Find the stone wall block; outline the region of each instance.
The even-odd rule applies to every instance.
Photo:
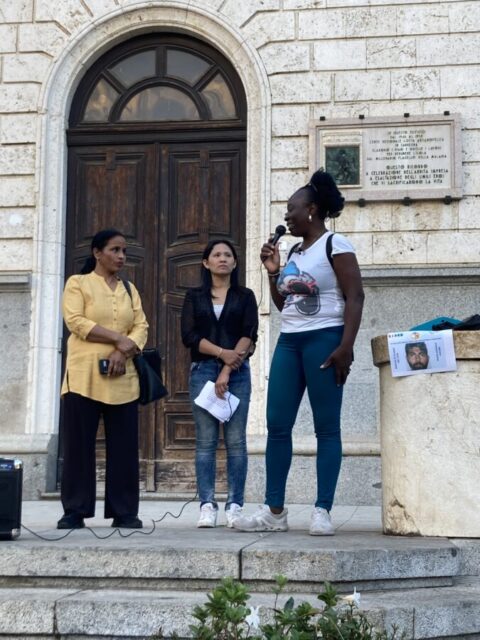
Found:
[[[386,100],[390,100],[390,72],[386,71],[375,71],[363,72],[360,71],[356,72],[339,72],[335,74],[335,99],[342,101],[357,101]]]
[[[411,206],[405,206],[400,203],[392,205],[392,231],[426,231],[440,229],[456,229],[458,224],[458,203],[454,202],[449,205],[443,203],[443,201],[431,201],[421,202],[417,201]]]
[[[213,13],[220,8],[224,1],[225,0],[191,0],[189,3],[189,7],[193,7],[197,6],[202,9],[210,9]],[[109,2],[109,0],[104,1]]]
[[[473,64],[478,63],[479,60],[478,51],[480,47],[480,33],[458,34],[439,35],[417,38],[417,65],[422,66],[456,65]]]
[[[0,140],[1,144],[10,144],[35,142],[37,133],[37,123],[38,117],[34,114],[22,115],[18,114],[10,115],[5,114],[0,117]]]
[[[30,240],[20,239],[2,239],[0,242],[0,270],[5,271],[28,271],[32,269],[32,264],[33,244]]]
[[[331,75],[327,73],[294,73],[290,74],[281,74],[271,77],[270,83],[273,103],[294,103],[300,100],[303,102],[329,102],[331,97]]]
[[[24,54],[8,55],[4,56],[3,77],[3,82],[34,82],[41,83],[46,79],[49,69],[52,64],[52,59],[49,55],[40,53],[38,54],[33,54],[22,53]]]
[[[16,146],[10,145],[6,146],[0,146],[0,175],[34,174],[35,168],[35,145],[28,145]]]
[[[65,46],[67,39],[66,33],[55,24],[51,23],[38,23],[34,24],[19,25],[18,44],[19,51],[30,52],[43,52],[55,56],[59,54]]]
[[[304,168],[308,167],[308,138],[304,137],[302,138],[274,138],[272,141],[272,168]]]
[[[478,264],[478,248],[480,245],[480,230],[472,230],[456,231],[458,232],[433,231],[428,234],[427,247],[427,263],[471,263]]]
[[[312,11],[306,11],[298,12],[298,37],[302,40],[314,40],[346,38],[346,29],[345,25],[347,18],[347,12],[342,10],[326,10],[319,12],[318,10]]]
[[[314,44],[314,69],[319,70],[365,69],[366,65],[366,40],[351,40],[343,41],[339,40],[334,43],[330,41],[318,42]]]
[[[283,0],[283,8],[286,10],[301,9],[299,10],[314,9],[318,9],[325,8],[327,4],[327,0]]]
[[[480,196],[465,198],[459,201],[458,208],[459,208],[458,215],[458,224],[459,230],[466,229],[477,229],[480,225]]]
[[[238,0],[226,0],[222,7],[221,11],[227,19],[230,22],[238,26],[243,25],[247,21],[260,12],[267,11],[274,11],[280,9],[280,0],[243,0],[242,2],[238,2]]]
[[[308,71],[310,68],[310,44],[284,43],[275,43],[267,45],[261,48],[259,52],[268,74],[283,73],[290,71]]]
[[[9,176],[0,178],[0,202],[3,207],[26,207],[35,205],[35,182],[33,176],[25,176],[17,177]]]
[[[36,111],[40,89],[40,85],[31,83],[19,84],[3,84],[0,88],[0,112],[8,113],[32,111]]]
[[[396,18],[395,11],[388,7],[369,7],[365,8],[358,8],[353,11],[349,11],[348,17],[345,22],[346,30],[346,37],[368,37],[391,36],[396,35]]]
[[[424,110],[425,101],[421,100],[395,100],[397,101],[385,102],[372,102],[368,104],[368,115],[373,116],[371,117],[378,116],[382,117],[389,116],[397,116],[406,112],[414,114],[422,114]],[[431,112],[434,113],[442,113],[444,108],[438,107]]]
[[[361,208],[356,204],[352,203],[346,205],[339,218],[335,219],[335,231],[342,233],[358,233],[382,231],[389,231],[392,227],[391,203],[370,203],[365,207]]]
[[[31,238],[33,235],[33,222],[35,211],[33,208],[0,208],[0,237],[5,238]]]
[[[478,32],[480,23],[480,5],[477,0],[470,0],[469,2],[451,3],[448,8],[449,12],[449,22],[451,31],[456,32],[466,32],[471,31]]]
[[[16,48],[17,29],[16,25],[4,24],[0,24],[0,53],[15,52]]]
[[[403,5],[407,3],[414,4],[418,4],[418,0],[328,0],[328,6],[333,8],[336,7],[351,7],[358,8],[359,6],[363,6],[367,7],[387,5],[389,6],[394,5]],[[432,4],[438,4],[438,0],[420,0],[425,4],[431,3]]]
[[[392,100],[410,98],[434,98],[440,96],[440,72],[436,69],[417,69],[409,71],[391,71],[392,76],[391,80],[392,86]]]
[[[274,42],[292,40],[295,38],[295,17],[294,12],[265,12],[257,13],[242,29],[242,33],[249,42],[258,48],[269,43]]]
[[[90,21],[92,16],[82,3],[77,0],[62,0],[56,3],[49,0],[36,0],[35,7],[35,20],[39,22],[55,22],[71,33],[77,30]],[[114,2],[111,8],[115,8]]]
[[[420,5],[399,7],[396,9],[397,21],[397,33],[405,35],[413,34],[448,33],[450,29],[449,24],[449,8],[447,4],[436,2],[435,6],[429,5]],[[451,30],[456,31],[456,29]]]
[[[33,18],[33,0],[3,0],[0,4],[0,23],[7,23],[30,22]]]
[[[480,93],[480,65],[469,67],[468,73],[460,73],[458,67],[445,67],[440,69],[441,91],[440,95],[443,99],[450,98],[468,97],[472,96],[477,98]],[[476,121],[475,126],[478,127],[478,121]],[[463,108],[458,110],[463,113]],[[459,104],[465,104],[464,100]]]
[[[303,136],[308,134],[309,114],[309,107],[306,105],[294,105],[290,106],[273,106],[272,111],[272,136]]]
[[[463,162],[480,162],[480,130],[464,130],[462,133],[462,158]]]
[[[416,62],[416,42],[414,38],[389,38],[385,39],[375,39],[367,40],[366,45],[366,64],[367,68],[384,68],[410,66],[414,66]]]
[[[480,165],[476,164],[463,164],[463,189],[464,195],[476,196],[480,194]]]
[[[117,9],[118,7],[117,3],[113,0],[84,0],[83,4],[88,7],[88,9],[94,17],[102,17],[107,14]]]
[[[372,264],[373,258],[373,246],[372,244],[373,234],[367,232],[363,233],[353,232],[347,234],[349,240],[352,244],[355,250],[358,261],[360,265],[367,265]],[[329,223],[331,230],[336,231],[336,224]]]
[[[427,234],[416,232],[406,232],[404,233],[379,233],[374,236],[373,241],[373,264],[379,264],[394,265],[421,264],[427,262]]]
[[[287,201],[294,192],[308,181],[308,171],[273,171],[271,175],[271,197],[272,201]]]

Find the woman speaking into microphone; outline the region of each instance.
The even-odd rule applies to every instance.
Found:
[[[267,402],[266,491],[265,504],[251,517],[242,516],[233,522],[235,528],[248,531],[284,531],[288,530],[287,511],[284,507],[286,483],[292,457],[292,432],[300,403],[306,387],[311,407],[317,444],[317,493],[310,526],[310,535],[332,535],[334,531],[330,516],[342,457],[340,423],[343,386],[348,376],[353,358],[353,346],[360,323],[364,297],[359,268],[352,245],[346,238],[327,229],[324,220],[340,216],[344,201],[331,175],[321,170],[314,173],[309,183],[295,192],[289,199],[285,219],[290,234],[303,238],[291,253],[284,268],[280,270],[280,257],[277,244],[280,228],[271,241],[263,245],[260,256],[268,275],[272,300],[281,313],[281,331],[271,363]]]

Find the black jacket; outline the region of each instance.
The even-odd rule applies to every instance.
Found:
[[[200,287],[188,290],[183,304],[181,320],[181,332],[184,345],[190,349],[192,362],[211,359],[212,356],[200,353],[197,346],[204,338],[224,349],[233,349],[241,337],[248,337],[255,343],[257,339],[258,323],[258,312],[255,296],[252,290],[239,286],[228,290],[223,310],[218,321],[215,315],[211,296]]]

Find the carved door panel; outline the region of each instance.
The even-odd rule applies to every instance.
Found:
[[[158,253],[157,215],[156,207],[157,197],[155,185],[155,145],[126,145],[122,146],[100,146],[70,147],[69,154],[68,218],[66,258],[66,276],[79,272],[85,258],[89,256],[91,239],[98,230],[106,228],[118,228],[126,235],[128,246],[127,266],[122,275],[135,283],[140,292],[147,317],[152,324],[149,334],[149,344],[156,344],[155,323],[150,321],[155,316],[158,305],[157,288],[152,285],[156,277],[156,257]],[[140,438],[141,477],[143,486],[153,486],[153,460],[155,456],[155,408],[150,406],[141,409]],[[103,433],[100,428],[98,440],[98,454],[99,479],[103,480],[105,455]]]
[[[160,227],[162,231],[159,240],[159,298],[161,302],[158,315],[159,331],[165,335],[164,368],[170,394],[163,404],[164,416],[157,423],[157,435],[159,458],[156,476],[159,489],[163,491],[176,490],[192,490],[195,485],[194,463],[194,427],[188,394],[189,354],[182,344],[180,329],[181,308],[186,290],[200,283],[200,266],[203,249],[210,239],[228,238],[235,246],[240,258],[240,269],[243,279],[245,246],[244,235],[245,206],[244,189],[244,142],[239,142],[203,143],[162,145],[159,180],[160,184]],[[217,477],[221,488],[224,478],[224,464],[219,460]]]

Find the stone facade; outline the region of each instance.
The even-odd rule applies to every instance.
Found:
[[[267,287],[258,273],[258,247],[271,229],[281,222],[289,194],[308,180],[308,129],[310,119],[389,115],[459,113],[462,127],[464,198],[454,202],[372,203],[363,208],[350,203],[331,228],[347,235],[356,246],[367,289],[366,309],[345,400],[344,421],[344,454],[357,458],[346,465],[341,500],[374,502],[372,491],[362,492],[357,487],[378,485],[379,423],[377,412],[377,372],[371,363],[370,338],[393,329],[404,329],[438,315],[466,316],[475,312],[480,290],[478,259],[480,224],[477,215],[480,186],[480,3],[474,0],[313,0],[112,0],[0,0],[0,299],[3,367],[0,376],[0,455],[20,454],[43,472],[30,474],[26,491],[29,496],[53,489],[56,432],[58,424],[61,322],[59,308],[63,279],[63,252],[65,233],[66,157],[65,130],[72,96],[84,71],[105,51],[130,37],[157,29],[179,31],[204,39],[221,51],[232,63],[244,84],[249,111],[247,157],[247,281],[258,294]],[[254,362],[255,394],[252,407],[251,442],[254,468],[261,474],[258,459],[263,449],[265,388],[270,355],[278,330],[278,318],[263,297],[261,343]],[[299,476],[310,465],[314,446],[307,407],[302,409],[296,436]],[[261,493],[261,481],[255,471],[250,482],[250,497]]]

